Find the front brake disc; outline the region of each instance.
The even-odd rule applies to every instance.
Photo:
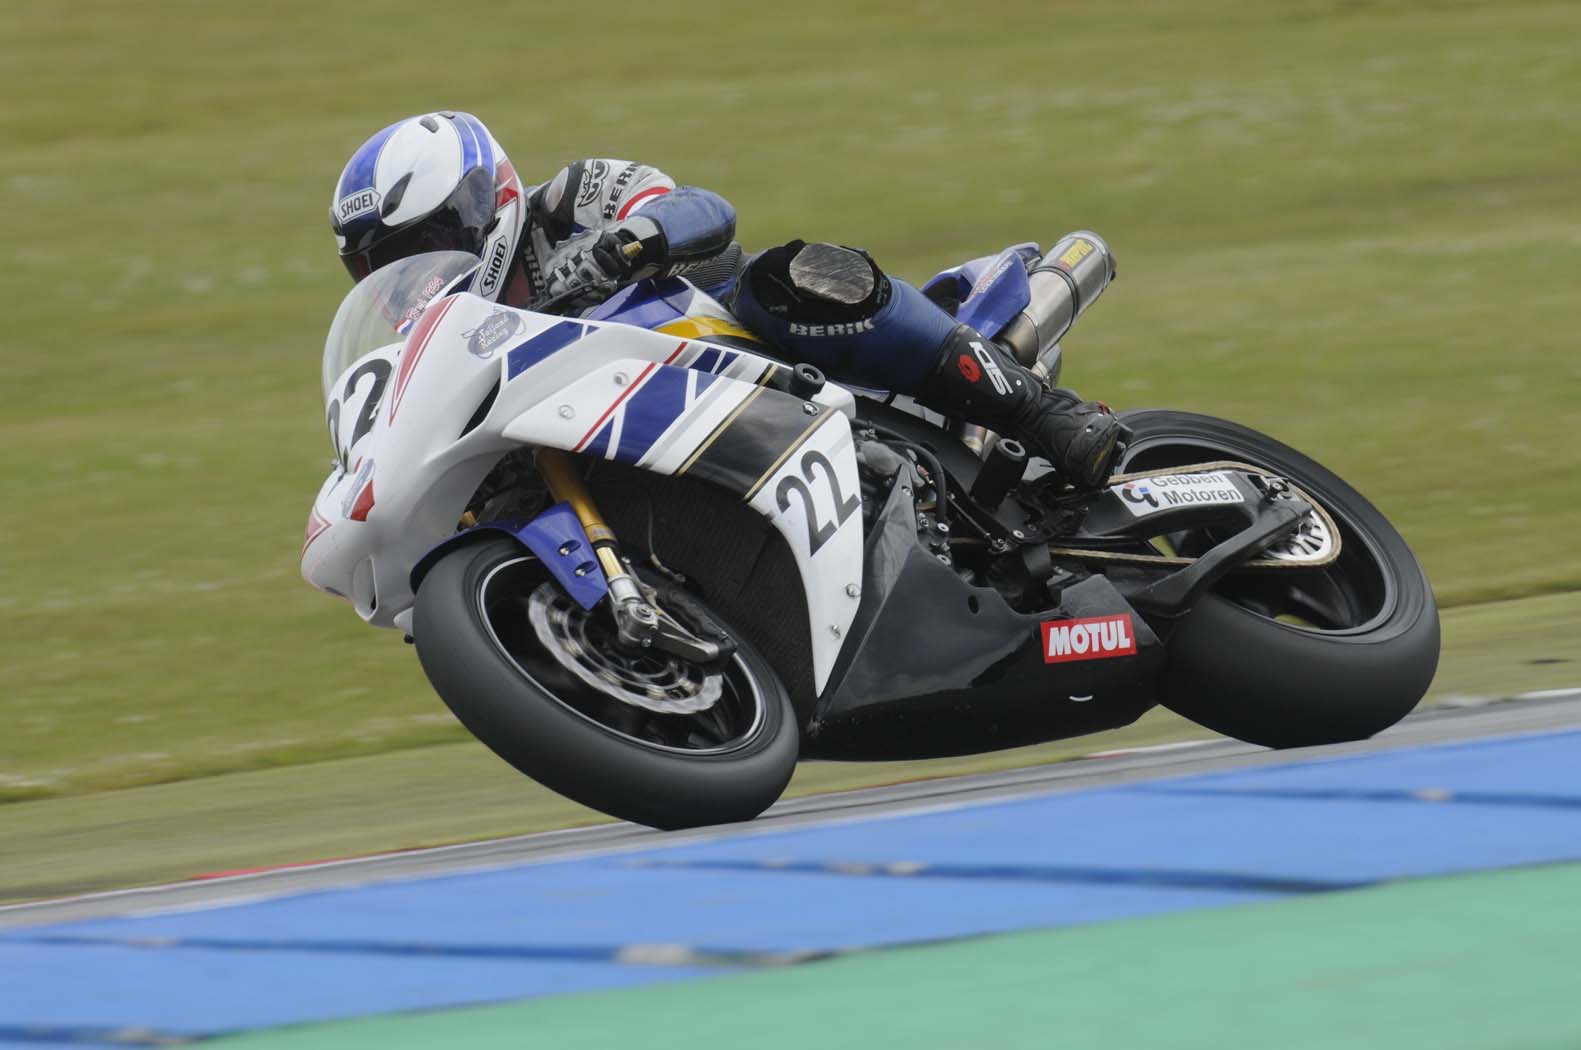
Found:
[[[649,649],[632,655],[617,647],[615,629],[576,603],[552,580],[535,588],[528,601],[528,619],[537,638],[547,654],[586,685],[601,694],[631,705],[661,714],[692,714],[710,709],[722,696],[722,676],[670,655]]]

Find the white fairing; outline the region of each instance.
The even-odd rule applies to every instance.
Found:
[[[358,358],[327,389],[331,401],[352,389],[339,407],[335,443],[345,453],[319,492],[310,515],[302,556],[302,573],[311,584],[351,601],[366,622],[387,627],[410,622],[410,570],[425,553],[454,532],[469,498],[503,453],[520,445],[546,446],[617,458],[665,475],[682,472],[710,439],[729,440],[721,425],[753,397],[785,397],[757,385],[773,363],[752,354],[624,325],[572,320],[504,307],[472,294],[459,294],[433,301],[401,345],[388,346]],[[784,535],[800,569],[808,613],[816,689],[823,690],[856,610],[863,560],[857,467],[847,415],[855,410],[850,393],[829,383],[816,399],[824,407],[778,465],[749,494],[748,502]],[[376,392],[372,378],[356,377],[369,361],[387,362],[388,378]],[[357,435],[369,397],[378,398],[371,426]],[[473,419],[496,382],[500,389],[483,421]]]

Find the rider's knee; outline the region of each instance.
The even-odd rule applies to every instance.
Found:
[[[893,290],[889,279],[865,251],[820,242],[808,243],[797,240],[762,252],[751,262],[743,276],[742,286],[761,310],[786,323],[792,335],[833,336],[861,331],[888,302]]]

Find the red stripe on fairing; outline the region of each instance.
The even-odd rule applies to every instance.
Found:
[[[318,513],[315,507],[311,509],[306,529],[302,551],[304,555],[309,546],[324,532],[333,524]]]
[[[366,521],[368,514],[374,506],[374,495],[373,482],[371,477],[359,493],[348,516],[349,520],[360,521]]]
[[[638,376],[634,382],[612,403],[577,443],[572,451],[581,451],[591,440],[621,404],[641,387],[653,371],[658,367],[660,363],[650,363]],[[671,354],[662,363],[667,365],[675,360],[689,343],[683,340]]]
[[[654,187],[637,194],[632,197],[622,206],[617,214],[616,219],[624,219],[642,202],[650,198],[670,192],[670,187]]]
[[[392,396],[390,418],[393,423],[405,389],[435,330],[459,297],[452,295],[428,306],[409,335],[397,375],[395,388]]]
[[[651,362],[639,375],[635,381],[612,403],[578,442],[573,451],[581,451],[622,403],[642,385],[658,365]]]

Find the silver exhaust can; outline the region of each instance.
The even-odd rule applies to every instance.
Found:
[[[999,335],[998,341],[1009,347],[1023,366],[1031,367],[1053,347],[1112,282],[1116,272],[1113,254],[1104,240],[1091,231],[1082,230],[1065,235],[1053,245],[1029,274],[1030,294],[1028,305]]]

